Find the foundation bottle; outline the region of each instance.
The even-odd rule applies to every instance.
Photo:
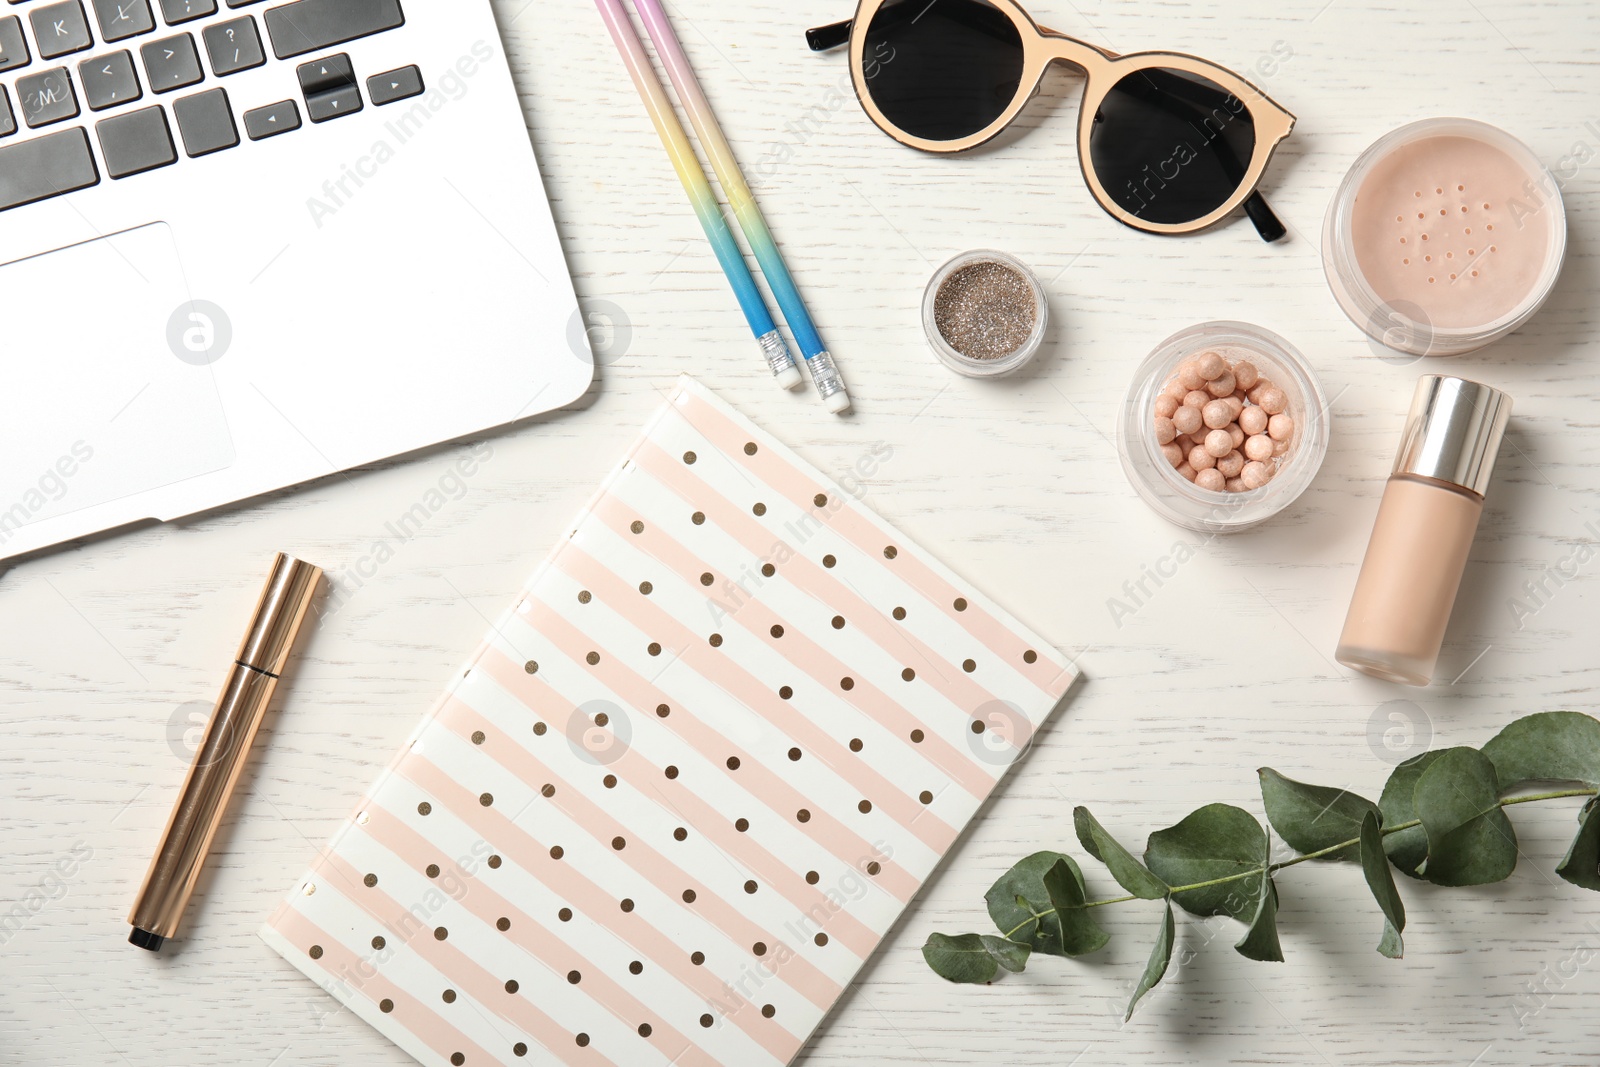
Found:
[[[1482,384],[1447,376],[1426,376],[1420,379],[1336,655],[1339,663],[1376,677],[1413,686],[1426,686],[1431,681],[1478,526],[1499,448],[1504,438],[1513,403],[1507,394]]]

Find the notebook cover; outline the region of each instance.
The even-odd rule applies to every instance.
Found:
[[[684,379],[613,474],[261,933],[275,950],[424,1065],[495,1064],[770,1067],[789,1064],[1072,683],[1076,670],[1055,650],[860,504],[861,484],[838,486],[690,379]],[[883,444],[863,462],[882,464],[893,452]]]

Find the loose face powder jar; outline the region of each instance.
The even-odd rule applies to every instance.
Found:
[[[930,346],[942,363],[961,374],[972,377],[990,377],[1011,374],[1029,362],[1041,347],[1048,322],[1048,306],[1042,285],[1026,264],[1004,253],[984,250],[959,255],[941,267],[930,281],[923,300],[923,322]]]
[[[1465,119],[1432,119],[1408,125],[1379,140],[1360,157],[1344,180],[1325,220],[1324,265],[1331,289],[1346,314],[1371,337],[1390,348],[1416,355],[1458,355],[1478,349],[1511,333],[1534,315],[1556,285],[1565,251],[1567,230],[1564,203],[1554,178],[1527,146],[1496,127]]]

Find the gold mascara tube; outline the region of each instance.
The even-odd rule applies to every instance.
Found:
[[[246,634],[214,710],[129,918],[132,945],[158,952],[167,939],[174,937],[269,703],[324,572],[312,565],[279,553],[276,558]]]

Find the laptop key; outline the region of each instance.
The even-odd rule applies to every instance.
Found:
[[[298,106],[290,99],[281,102],[248,111],[243,115],[247,134],[252,141],[258,141],[300,128],[301,122]]]
[[[66,67],[56,67],[16,79],[15,87],[25,122],[32,129],[76,117],[79,113],[79,107]]]
[[[170,25],[175,25],[210,15],[215,14],[217,10],[216,0],[160,0],[164,19]]]
[[[140,50],[152,91],[160,94],[201,82],[204,76],[192,34],[185,33],[145,44]]]
[[[203,35],[214,73],[219,77],[263,65],[266,61],[261,40],[253,17],[249,15],[208,26]]]
[[[32,9],[28,13],[42,59],[50,59],[92,47],[93,41],[80,0],[61,0],[63,1]]]
[[[9,96],[4,87],[0,85],[0,137],[8,136],[15,133],[17,129],[16,121],[10,103]]]
[[[151,32],[155,29],[155,21],[148,0],[92,0],[100,27],[102,39],[110,43]]]
[[[368,94],[375,106],[381,106],[421,95],[424,91],[423,79],[419,68],[414,65],[370,77],[367,81]]]
[[[83,61],[79,66],[79,76],[88,106],[93,112],[137,100],[143,95],[130,52],[125,50]]]
[[[0,19],[0,73],[25,66],[32,61],[23,33],[20,16],[10,16]]]
[[[205,155],[237,146],[240,141],[228,98],[225,90],[218,88],[176,100],[172,106],[186,152],[191,158]]]
[[[404,25],[405,19],[398,0],[298,0],[266,10],[264,17],[277,59],[285,59],[313,52]]]
[[[79,127],[0,147],[0,211],[39,201],[98,184],[99,177],[85,131]]]
[[[178,159],[163,108],[153,106],[101,120],[96,127],[108,173],[115,180],[172,164]]]
[[[360,112],[364,107],[350,57],[345,53],[299,65],[297,75],[306,100],[308,115],[314,124]]]

